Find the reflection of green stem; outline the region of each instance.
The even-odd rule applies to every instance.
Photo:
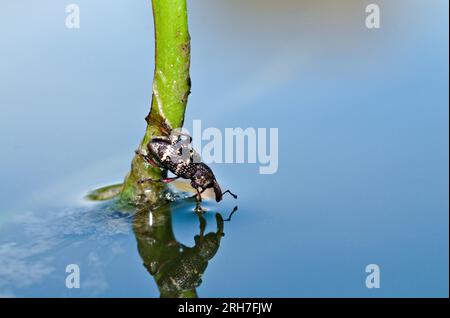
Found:
[[[190,37],[188,31],[186,0],[152,0],[153,8],[155,35],[155,65],[152,100],[150,113],[147,117],[147,128],[139,149],[146,150],[146,146],[153,136],[160,135],[162,127],[160,123],[164,122],[172,128],[177,128],[183,125],[185,109],[190,91],[190,79],[189,75],[190,59]],[[137,200],[138,195],[143,194],[142,188],[137,181],[146,178],[160,179],[162,175],[161,169],[149,166],[141,157],[136,155],[132,160],[131,169],[125,180],[121,193],[121,198],[132,202]],[[164,187],[159,184],[152,184],[152,191],[146,193],[147,199],[152,202],[158,201],[158,194]]]
[[[184,246],[177,242],[173,232],[172,223],[171,210],[170,205],[166,204],[152,211],[139,210],[141,211],[134,216],[133,227],[136,237],[138,245],[138,250],[145,266],[149,272],[154,278],[157,283],[163,278],[159,269],[163,264],[176,260],[180,253],[180,249]],[[167,297],[174,297],[189,298],[198,297],[195,288],[184,290],[181,289],[174,293],[164,296]],[[149,213],[152,213],[153,221],[153,225],[149,226]],[[161,290],[162,298],[165,293]]]
[[[201,283],[201,278],[207,267],[209,262],[216,254],[220,246],[221,239],[223,235],[223,220],[220,214],[216,213],[217,231],[205,235],[206,221],[202,214],[197,214],[200,222],[200,233],[194,236],[195,245],[191,247],[186,246],[176,240],[173,230],[171,210],[170,204],[166,204],[150,211],[145,205],[140,206],[133,219],[133,230],[136,237],[139,254],[147,271],[152,275],[159,289],[161,297],[180,298],[188,298],[197,297],[196,289]]]

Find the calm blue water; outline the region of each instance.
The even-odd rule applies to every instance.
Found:
[[[201,119],[203,127],[279,128],[279,166],[276,175],[259,175],[257,164],[212,164],[219,182],[239,195],[238,201],[228,197],[222,203],[207,202],[206,232],[213,241],[217,230],[215,211],[226,219],[235,205],[239,207],[230,222],[224,222],[224,236],[211,247],[212,255],[196,293],[202,297],[244,296],[341,297],[448,296],[449,180],[448,115],[448,1],[409,0],[377,1],[382,9],[382,29],[366,30],[364,8],[371,1],[281,1],[221,1],[189,0],[190,31],[192,39],[192,91],[186,116],[186,128],[192,128],[192,120]],[[191,201],[177,202],[160,213],[168,217],[158,225],[170,234],[162,247],[152,248],[152,229],[148,228],[148,211],[135,215],[119,211],[112,203],[93,204],[82,199],[90,189],[122,181],[145,128],[144,118],[150,104],[153,67],[153,28],[149,1],[101,0],[77,0],[81,10],[81,29],[68,31],[64,24],[66,3],[54,0],[32,1],[20,0],[0,3],[0,142],[1,146],[0,173],[2,180],[0,207],[0,296],[126,296],[159,297],[158,285],[143,265],[158,248],[182,247],[193,255],[201,249],[194,239],[200,232],[200,222]],[[372,263],[381,266],[381,289],[365,288],[365,266]],[[80,265],[81,289],[65,288],[66,266],[71,263]]]

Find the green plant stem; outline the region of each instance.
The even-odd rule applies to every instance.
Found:
[[[188,31],[187,11],[186,0],[152,0],[153,9],[155,36],[155,66],[152,92],[153,92],[150,112],[146,118],[147,124],[145,135],[139,146],[140,150],[146,151],[147,144],[154,137],[163,133],[162,122],[166,122],[172,129],[183,126],[185,110],[190,89],[190,79],[189,75],[190,61],[190,37]],[[131,165],[131,170],[125,179],[120,195],[121,199],[131,202],[136,202],[143,194],[149,202],[157,202],[160,193],[165,189],[164,185],[157,183],[138,184],[139,180],[147,178],[159,179],[164,176],[160,168],[149,166],[140,156],[136,155],[133,159]]]

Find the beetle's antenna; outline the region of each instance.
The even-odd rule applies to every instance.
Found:
[[[227,190],[223,192],[222,195],[222,196],[227,193],[229,193],[232,197],[233,195],[234,199],[237,199],[237,195],[236,195],[229,190]]]
[[[234,213],[238,210],[238,206],[235,206],[230,214],[227,219],[223,220],[227,222],[230,221],[231,221],[231,219]]]

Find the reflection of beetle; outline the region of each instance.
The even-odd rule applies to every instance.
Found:
[[[237,196],[228,190],[223,193],[210,167],[201,161],[200,157],[191,146],[192,139],[189,135],[173,130],[172,130],[169,136],[159,136],[154,138],[148,143],[147,147],[148,155],[136,150],[137,154],[143,157],[143,159],[152,165],[166,169],[177,176],[173,178],[167,178],[159,180],[155,180],[150,178],[138,181],[141,182],[171,182],[179,178],[182,178],[191,180],[191,185],[197,192],[197,200],[201,202],[201,194],[209,188],[213,188],[215,194],[215,198],[217,202],[221,201],[224,194],[228,193],[237,199]]]
[[[218,252],[224,232],[224,223],[230,221],[234,213],[239,209],[236,205],[227,218],[224,220],[220,213],[215,214],[217,231],[211,231],[205,234],[207,227],[207,221],[202,212],[195,213],[198,218],[200,231],[194,238],[195,246],[187,246],[176,239],[173,229],[172,212],[168,203],[151,210],[145,205],[140,206],[133,219],[133,230],[136,236],[138,251],[144,266],[148,272],[154,279],[160,292],[160,297],[197,297],[196,289],[202,282],[203,275],[207,268],[208,264]],[[183,202],[188,205],[188,200]],[[152,221],[148,222],[151,216]]]
[[[202,277],[207,267],[208,263],[215,255],[219,248],[221,239],[224,235],[223,230],[224,221],[219,213],[216,214],[217,232],[211,232],[205,235],[204,233],[206,222],[200,214],[201,228],[200,234],[194,237],[195,243],[195,247],[188,247],[180,244],[180,252],[175,258],[162,264],[158,270],[157,284],[161,292],[162,297],[172,297],[181,291],[193,289],[197,288],[202,282]]]

